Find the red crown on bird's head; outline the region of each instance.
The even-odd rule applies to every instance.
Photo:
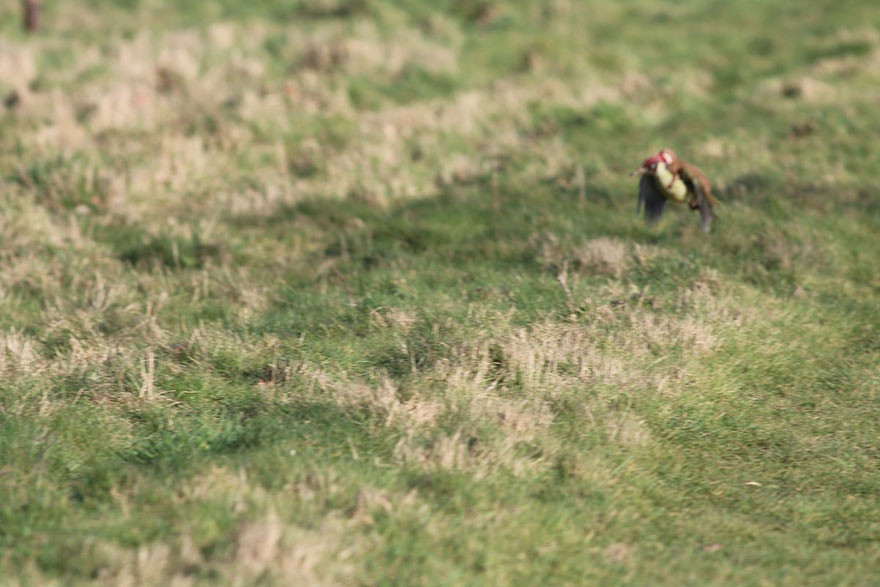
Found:
[[[672,163],[676,158],[676,157],[673,151],[669,149],[663,149],[656,155],[648,158],[643,162],[642,166],[647,169],[652,169],[658,163],[662,162],[668,165]]]

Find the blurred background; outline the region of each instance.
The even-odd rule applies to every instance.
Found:
[[[866,1],[276,0],[177,2],[154,0],[0,0],[0,552],[0,575],[20,584],[253,584],[675,583],[872,584],[878,582],[878,300],[880,10]],[[626,174],[664,146],[699,166],[715,185],[719,219],[708,238],[684,207],[649,229],[635,213],[637,182]]]

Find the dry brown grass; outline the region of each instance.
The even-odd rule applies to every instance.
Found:
[[[200,552],[194,547],[190,538],[185,536],[176,548],[164,543],[156,543],[133,550],[124,550],[107,543],[96,543],[91,547],[93,556],[105,561],[96,580],[98,584],[131,586],[168,584],[182,587],[204,583],[187,570],[209,567],[216,581],[231,585],[249,585],[260,581],[273,583],[323,585],[341,585],[350,580],[352,568],[348,562],[360,549],[345,536],[350,535],[351,523],[340,520],[328,520],[318,528],[307,529],[285,524],[277,513],[270,510],[262,520],[243,524],[237,538],[237,547],[228,559],[207,564]]]
[[[582,268],[590,272],[601,274],[609,274],[619,277],[626,268],[628,261],[627,247],[623,242],[605,237],[599,237],[588,242],[577,250],[575,259]]]
[[[628,49],[625,29],[619,46],[555,46],[549,35],[576,43],[603,19],[619,27],[631,7],[560,0],[520,11],[515,2],[456,2],[454,12],[410,16],[397,4],[317,0],[300,3],[302,20],[211,23],[200,29],[151,26],[125,37],[106,26],[107,15],[63,3],[54,8],[66,33],[0,38],[0,123],[7,126],[0,181],[0,376],[13,458],[0,471],[13,514],[23,584],[48,584],[51,572],[83,568],[93,582],[117,585],[264,584],[344,584],[385,580],[410,542],[430,550],[432,577],[460,570],[463,583],[490,576],[526,583],[554,551],[583,552],[632,579],[652,552],[631,536],[668,501],[670,512],[698,482],[687,477],[703,455],[746,468],[754,450],[764,458],[800,458],[800,444],[774,429],[778,420],[815,409],[790,399],[788,375],[802,369],[834,388],[870,389],[870,379],[838,374],[834,365],[786,360],[810,355],[808,344],[852,354],[851,315],[830,327],[819,313],[832,298],[856,316],[874,295],[865,253],[834,240],[872,242],[865,169],[848,123],[875,101],[879,36],[871,27],[849,28],[806,43],[827,57],[762,77],[769,61],[735,75],[723,106],[714,106],[727,56],[715,53],[658,75],[653,61]],[[634,187],[624,176],[631,163],[669,140],[684,144],[725,193],[722,225],[709,241],[693,226],[667,221],[653,233],[634,224]],[[67,560],[36,563],[58,507],[86,537]],[[597,511],[589,529],[545,526],[566,500]],[[509,476],[527,493],[485,497],[480,491]],[[690,22],[695,6],[651,7],[653,16]],[[789,520],[782,484],[760,509]],[[484,226],[460,235],[458,210],[439,210],[437,203],[471,212]],[[672,455],[684,481],[656,474],[652,464]],[[178,512],[212,512],[218,524],[181,523]],[[819,453],[829,440],[801,423],[804,443]],[[665,532],[679,552],[708,552],[674,534],[692,525]],[[526,564],[516,558],[542,531],[547,543]],[[456,512],[451,496],[482,499],[480,511]],[[758,413],[754,425],[732,418],[746,409]],[[856,455],[867,445],[833,438]],[[714,122],[695,131],[687,125],[705,115]],[[867,480],[838,491],[862,495]],[[695,489],[687,498],[718,510]],[[414,96],[394,93],[412,81]],[[572,556],[553,568],[582,564]],[[841,145],[829,159],[825,144]]]

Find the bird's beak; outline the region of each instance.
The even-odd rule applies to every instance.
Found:
[[[641,175],[643,174],[648,170],[643,166],[629,173],[630,178],[631,177],[637,175]]]

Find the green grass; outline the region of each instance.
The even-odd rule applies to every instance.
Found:
[[[880,293],[875,139],[880,19],[868,2],[824,1],[807,10],[798,2],[598,2],[330,0],[189,3],[106,1],[46,4],[44,29],[31,37],[20,32],[15,1],[0,16],[0,386],[0,574],[8,584],[535,584],[694,584],[872,585],[880,581],[880,443]],[[651,229],[635,215],[636,183],[625,174],[661,147],[671,147],[707,172],[723,205],[708,237],[686,209],[674,209]]]

